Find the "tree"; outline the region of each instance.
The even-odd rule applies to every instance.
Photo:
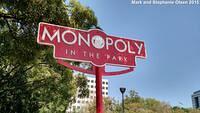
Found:
[[[136,91],[132,90],[128,93],[130,94],[126,96],[125,101],[125,112],[128,113],[171,113],[171,109],[169,105],[163,102],[161,102],[152,98],[147,98],[147,99],[140,97]]]
[[[131,90],[127,96],[126,94],[125,101],[125,113],[200,113],[200,110],[196,109],[186,108],[177,107],[173,107],[166,103],[152,98],[144,98],[140,97],[136,91],[132,90]],[[107,113],[121,113],[122,111],[121,103],[120,103],[113,99],[109,98],[105,98],[104,101],[104,112]],[[87,106],[86,107],[84,110],[78,113],[95,113],[96,109],[95,102],[95,100]]]
[[[103,109],[104,113],[119,113],[120,111],[120,106],[114,99],[107,97],[108,98],[104,98],[103,105],[104,103],[104,111]],[[96,111],[96,100],[93,101],[86,106],[86,107],[82,109],[83,110],[78,113],[95,113]]]
[[[0,72],[0,112],[9,113],[17,113],[50,112],[57,113],[65,112],[65,110],[68,105],[73,99],[77,87],[83,88],[83,91],[87,91],[84,89],[87,84],[85,84],[84,79],[73,78],[73,71],[67,69],[67,68],[57,64],[55,59],[52,56],[52,48],[43,46],[36,43],[37,30],[39,22],[46,22],[66,26],[84,29],[88,29],[97,26],[97,20],[93,12],[90,8],[82,6],[80,3],[75,0],[71,0],[66,5],[64,0],[2,0],[0,3]],[[77,65],[80,63],[72,63]],[[83,93],[84,95],[87,95],[87,93]]]

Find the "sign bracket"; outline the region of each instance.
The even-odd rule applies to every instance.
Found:
[[[89,70],[75,66],[74,66],[67,62],[63,60],[59,59],[58,58],[57,62],[62,65],[69,68],[70,69],[81,72],[89,74],[95,75],[96,67],[97,66],[92,66],[92,70]],[[130,67],[127,69],[121,70],[119,71],[111,72],[107,72],[104,70],[106,69],[102,70],[103,76],[114,76],[128,73],[132,71],[134,71],[134,67]]]

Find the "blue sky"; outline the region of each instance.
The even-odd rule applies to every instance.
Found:
[[[89,6],[95,13],[96,17],[97,16],[100,27],[108,34],[136,39],[144,40],[146,45],[148,58],[145,60],[141,59],[137,59],[137,66],[134,72],[129,73],[124,75],[113,77],[104,77],[109,80],[109,96],[113,97],[118,100],[122,99],[121,98],[121,94],[119,90],[121,86],[125,87],[129,90],[133,89],[140,93],[139,95],[146,98],[154,98],[163,101],[167,102],[174,106],[176,105],[186,107],[192,107],[191,96],[192,93],[197,90],[200,90],[200,46],[200,5],[187,6],[185,5],[174,6],[164,5],[161,6],[157,5],[146,5],[138,6],[131,4],[131,0],[80,0],[85,6]]]

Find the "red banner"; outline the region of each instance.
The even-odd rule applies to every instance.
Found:
[[[54,47],[54,58],[59,59],[76,61],[85,62],[89,62],[96,66],[103,66],[106,64],[124,66],[131,67],[135,67],[136,65],[135,61],[137,57],[141,58],[145,58],[146,56],[145,46],[143,41],[128,39],[105,34],[103,31],[97,29],[83,30],[67,27],[50,24],[41,22],[39,25],[37,41],[39,44],[46,45],[50,45]]]

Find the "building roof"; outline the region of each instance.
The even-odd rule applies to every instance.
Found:
[[[200,90],[196,91],[192,94],[196,94],[200,93]]]

